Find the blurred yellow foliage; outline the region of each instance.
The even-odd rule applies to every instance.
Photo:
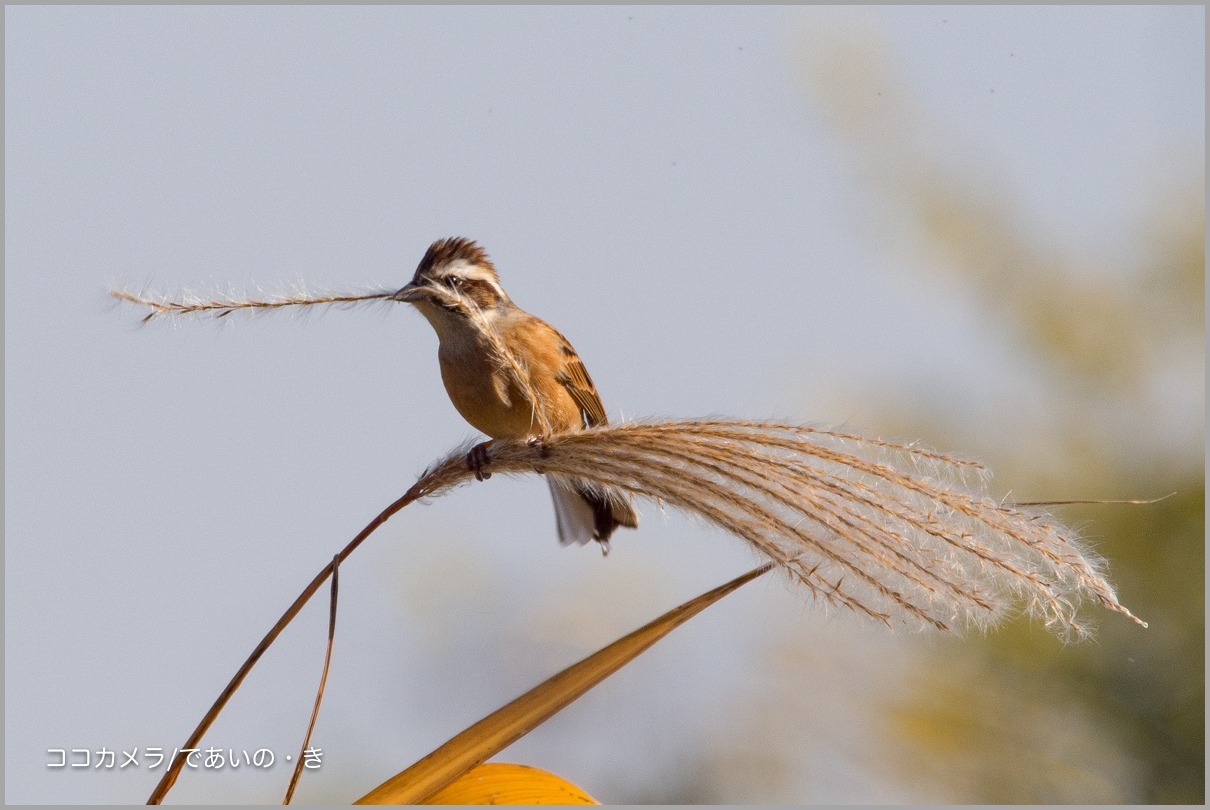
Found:
[[[897,773],[929,802],[1203,803],[1204,799],[1204,361],[1205,228],[1204,157],[1194,154],[1174,172],[1172,154],[1157,155],[1143,200],[1149,207],[1126,231],[1131,247],[1108,260],[1079,245],[1096,242],[1082,234],[1043,234],[1028,225],[1026,202],[991,169],[991,155],[959,163],[960,138],[942,122],[929,119],[878,30],[850,23],[850,30],[812,31],[801,49],[800,73],[811,108],[820,112],[859,159],[863,179],[887,208],[867,213],[881,232],[897,221],[896,238],[885,240],[900,261],[934,282],[958,285],[985,311],[984,323],[1020,353],[1023,370],[1045,402],[1024,414],[1012,407],[1004,425],[958,426],[926,404],[898,406],[883,422],[906,435],[925,435],[948,446],[975,447],[1015,492],[1038,498],[1140,498],[1177,493],[1152,505],[1065,507],[1059,517],[1083,525],[1109,563],[1122,599],[1152,624],[1146,631],[1103,619],[1096,643],[1064,648],[1021,621],[979,640],[944,645],[920,656],[909,696],[886,707]],[[964,429],[977,431],[978,443],[952,437]]]
[[[523,765],[499,763],[485,763],[474,767],[448,786],[426,800],[422,804],[443,805],[521,804],[528,805],[593,805],[599,803],[577,786],[560,777],[540,769]]]

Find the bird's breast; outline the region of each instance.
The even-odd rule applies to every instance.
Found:
[[[520,388],[484,347],[460,347],[443,341],[439,351],[439,359],[442,379],[450,400],[462,417],[476,429],[493,438],[521,438],[542,433],[528,399]]]
[[[512,356],[525,375],[529,392],[518,381],[512,367],[502,361],[496,348],[479,329],[464,328],[460,321],[453,324],[456,328],[439,329],[439,362],[444,385],[455,408],[472,426],[495,439],[524,438],[580,428],[582,424],[580,408],[562,380],[562,370],[567,358],[561,348],[563,342],[557,332],[541,321],[518,311],[514,317],[501,317],[492,324],[501,348]]]

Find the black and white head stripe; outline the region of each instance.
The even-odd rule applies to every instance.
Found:
[[[490,306],[507,299],[493,264],[485,250],[473,241],[462,237],[453,237],[435,241],[428,249],[418,266],[414,278],[414,284],[437,284],[449,287],[467,295],[481,307]]]
[[[474,241],[461,237],[452,237],[438,240],[432,243],[417,267],[416,278],[432,279],[455,266],[468,266],[476,269],[474,276],[488,278],[498,282],[496,271],[486,251]]]

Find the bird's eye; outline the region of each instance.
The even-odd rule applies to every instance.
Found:
[[[463,285],[463,280],[459,277],[455,276],[450,276],[447,280],[450,286],[454,288],[459,288]]]

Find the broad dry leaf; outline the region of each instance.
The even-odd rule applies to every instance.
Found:
[[[465,730],[416,763],[385,782],[358,800],[356,804],[415,804],[424,802],[467,772],[529,732],[640,654],[665,635],[707,607],[746,583],[771,570],[772,565],[766,564],[673,609],[657,619],[566,669]]]

